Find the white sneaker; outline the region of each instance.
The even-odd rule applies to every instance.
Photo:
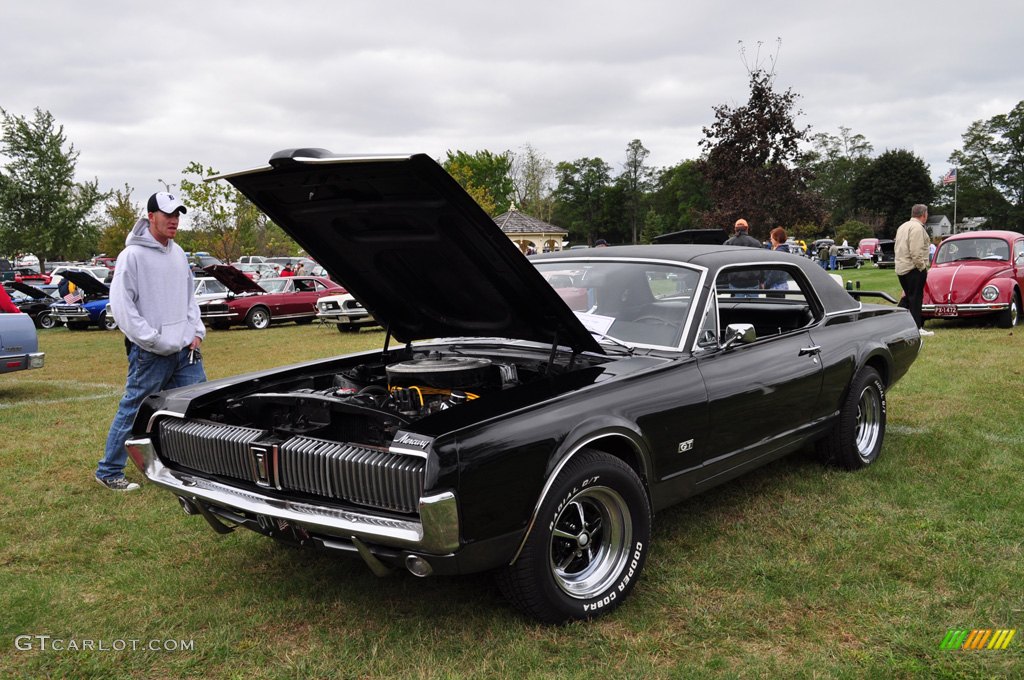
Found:
[[[922,328],[920,329],[919,330],[919,335],[922,336],[933,336],[936,334],[932,331]]]

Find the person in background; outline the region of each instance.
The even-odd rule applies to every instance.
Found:
[[[929,261],[929,235],[924,225],[928,218],[927,205],[917,204],[912,207],[911,218],[897,229],[895,240],[895,270],[905,295],[899,305],[906,307],[911,313],[922,336],[931,336],[935,333],[925,329],[921,311]]]
[[[0,284],[0,312],[5,313],[21,313],[21,311],[12,301],[6,289]]]
[[[158,192],[149,198],[146,217],[140,218],[126,238],[125,247],[118,257],[110,293],[110,305],[119,329],[125,335],[128,358],[128,373],[124,392],[109,430],[104,455],[97,465],[95,480],[108,489],[120,492],[137,490],[140,485],[126,480],[124,470],[127,459],[125,445],[140,405],[146,397],[161,390],[204,382],[206,378],[199,349],[206,332],[194,294],[194,278],[185,252],[173,241],[178,228],[179,216],[187,210],[180,200],[167,192]]]
[[[294,272],[292,269],[290,264],[285,264],[284,267],[280,273],[280,277],[290,277],[294,276]]]
[[[304,263],[300,262],[296,267],[294,274],[297,276],[301,276],[306,274],[305,269]]]
[[[762,244],[755,238],[749,235],[749,225],[745,219],[741,218],[734,223],[734,236],[726,241],[724,245],[737,246],[745,246],[749,247],[762,248]]]
[[[834,271],[838,268],[837,264],[837,260],[839,248],[837,244],[833,243],[828,247],[829,264],[828,269]]]
[[[823,270],[828,270],[828,266],[829,250],[827,244],[821,244],[818,249],[817,256],[820,265]]]

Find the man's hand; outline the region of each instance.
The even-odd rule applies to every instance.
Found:
[[[195,336],[189,347],[192,350],[198,349],[202,342],[202,338]]]

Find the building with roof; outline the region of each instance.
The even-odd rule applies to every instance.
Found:
[[[925,227],[933,237],[945,236],[952,234],[952,225],[946,215],[935,215],[929,214]]]
[[[568,231],[537,218],[522,213],[513,205],[510,210],[494,218],[496,224],[520,249],[525,254],[531,254],[539,252],[561,251],[563,242],[568,237]]]

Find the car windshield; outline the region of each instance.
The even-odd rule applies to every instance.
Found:
[[[277,279],[261,280],[259,285],[269,293],[274,293],[291,292],[291,281],[286,278],[281,278]]]
[[[966,239],[948,240],[941,245],[936,256],[936,264],[973,260],[1009,261],[1009,246],[1004,240],[993,238],[968,238]]]
[[[577,316],[586,328],[599,339],[632,346],[675,348],[679,346],[700,277],[699,270],[659,263],[602,261],[536,262],[538,270]]]

